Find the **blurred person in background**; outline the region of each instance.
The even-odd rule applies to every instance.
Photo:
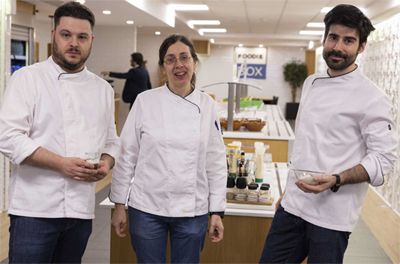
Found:
[[[151,86],[149,74],[147,70],[144,66],[143,57],[141,53],[132,53],[131,56],[131,64],[132,68],[126,73],[121,73],[106,71],[101,72],[102,75],[113,77],[115,78],[126,79],[122,95],[123,102],[130,103],[130,110],[139,93],[152,88]]]

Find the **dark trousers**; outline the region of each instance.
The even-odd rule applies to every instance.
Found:
[[[343,259],[348,243],[350,232],[344,232],[332,230],[316,226],[304,220],[285,211],[280,205],[275,215],[265,242],[264,248],[260,259],[260,263],[301,263],[308,255],[308,263],[343,263]]]
[[[80,263],[83,255],[90,235],[92,231],[92,220],[88,220],[71,218],[43,218],[27,217],[11,215],[10,222],[9,263]]]

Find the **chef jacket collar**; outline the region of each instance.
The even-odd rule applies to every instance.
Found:
[[[314,79],[312,83],[313,85],[317,80],[336,81],[350,81],[355,77],[361,75],[362,73],[357,64],[356,63],[356,68],[353,70],[347,73],[340,75],[331,77],[328,73],[328,69],[327,71],[320,74],[316,74]]]
[[[58,80],[65,79],[73,79],[81,77],[86,75],[87,70],[86,66],[80,71],[76,73],[68,73],[63,69],[54,61],[52,56],[50,56],[48,60],[49,60],[52,65],[55,66],[52,68],[56,70]]]
[[[192,92],[185,97],[180,97],[182,96],[178,95],[171,90],[170,90],[168,86],[168,81],[164,86],[164,90],[168,95],[170,98],[180,103],[182,102],[182,100],[193,105],[197,107],[199,111],[199,113],[201,113],[200,104],[200,100],[199,95],[198,95],[194,85],[192,84],[191,83]]]

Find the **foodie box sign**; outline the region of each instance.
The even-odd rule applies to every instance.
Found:
[[[235,50],[235,59],[237,64],[235,78],[236,78],[239,71],[241,70],[240,79],[244,78],[247,71],[246,78],[259,79],[266,79],[267,48],[249,48],[237,47]],[[247,68],[241,67],[244,62]]]

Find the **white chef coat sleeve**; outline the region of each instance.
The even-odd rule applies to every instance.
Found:
[[[106,153],[114,158],[115,163],[115,165],[118,160],[120,152],[120,144],[121,146],[120,140],[116,132],[115,115],[115,107],[114,94],[114,90],[110,90],[110,95],[113,99],[109,110],[112,114],[109,122],[107,136],[105,147],[103,150],[103,153]]]
[[[209,189],[209,212],[221,212],[225,211],[226,207],[226,184],[227,180],[226,175],[226,156],[224,143],[222,138],[221,129],[219,118],[217,112],[217,108],[215,102],[213,104],[212,118],[211,121],[212,122],[209,141],[207,145],[206,160],[206,171],[208,179]]]
[[[121,204],[125,204],[127,200],[130,186],[135,173],[135,168],[137,163],[140,147],[141,126],[141,122],[144,112],[141,106],[142,104],[140,95],[138,96],[130,111],[123,128],[120,136],[121,142],[121,149],[119,158],[113,170],[113,176],[111,184],[111,190],[109,196],[110,201]]]
[[[396,152],[398,144],[396,126],[392,118],[392,105],[388,97],[382,94],[381,96],[375,97],[375,99],[366,104],[363,117],[360,123],[361,132],[367,147],[367,152],[360,164],[366,169],[370,178],[370,184],[373,186],[381,186],[384,182],[384,175],[390,172],[396,160],[397,156]]]
[[[10,159],[11,162],[15,164],[20,164],[40,146],[29,137],[34,115],[35,103],[36,97],[34,83],[28,72],[24,71],[24,69],[20,69],[14,73],[9,82],[5,93],[2,105],[0,109],[0,152]]]

